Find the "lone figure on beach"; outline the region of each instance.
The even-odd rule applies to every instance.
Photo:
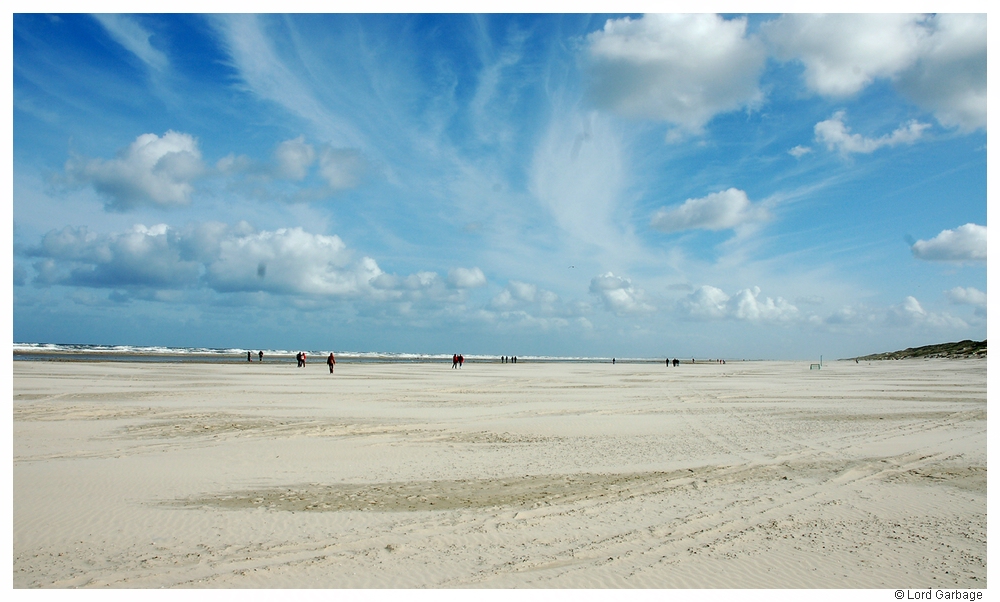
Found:
[[[247,360],[248,362],[252,362],[251,356],[251,352],[249,351],[247,351]]]
[[[328,357],[327,359],[327,363],[329,368],[329,372],[332,374],[334,371],[334,367],[336,362],[335,359],[333,352],[331,352]]]
[[[262,362],[264,354],[262,350],[261,349],[258,353],[259,361]]]

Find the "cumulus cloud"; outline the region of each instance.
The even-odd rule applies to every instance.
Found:
[[[651,227],[664,232],[672,232],[692,229],[721,230],[735,228],[744,224],[762,221],[768,218],[768,212],[762,206],[751,203],[744,191],[733,188],[710,194],[705,197],[686,200],[682,205],[669,208],[661,208],[652,218]]]
[[[921,55],[914,67],[901,74],[897,82],[897,87],[921,106],[933,111],[940,123],[946,126],[956,126],[966,131],[986,127],[987,103],[986,90],[987,39],[985,14],[939,14],[927,20],[930,33],[923,42]]]
[[[912,245],[911,250],[915,258],[931,261],[950,261],[954,262],[975,261],[987,261],[987,228],[973,223],[968,223],[953,230],[946,229],[930,240],[918,240]]]
[[[806,154],[811,153],[813,149],[801,145],[797,145],[788,151],[788,153],[796,158],[800,158]]]
[[[938,328],[962,328],[967,326],[965,321],[945,313],[929,312],[923,308],[919,301],[912,296],[907,296],[903,302],[889,307],[884,314],[884,321],[891,326],[928,326]]]
[[[280,142],[274,149],[272,162],[255,162],[244,155],[229,154],[218,161],[215,167],[219,174],[230,176],[245,175],[250,179],[247,194],[266,200],[282,199],[292,202],[299,202],[327,198],[330,194],[356,187],[361,184],[369,169],[369,164],[362,153],[355,149],[335,148],[327,144],[310,144],[303,134],[296,138]],[[305,186],[297,187],[290,195],[287,189],[270,185],[273,180],[303,182]],[[322,183],[318,186],[314,180],[313,175]]]
[[[217,223],[194,224],[178,231],[163,224],[150,227],[136,225],[129,232],[100,235],[83,228],[68,227],[46,233],[38,246],[28,250],[28,254],[39,258],[35,265],[37,283],[112,288],[147,288],[174,289],[206,287],[219,292],[256,292],[323,297],[376,296],[381,294],[375,284],[385,275],[374,259],[367,257],[356,258],[339,237],[310,233],[298,228],[258,231],[242,221],[234,226]],[[421,282],[433,283],[438,276],[419,273],[380,289],[419,287]]]
[[[609,19],[602,30],[589,34],[587,41],[591,80],[590,93],[597,105],[627,116],[668,121],[686,131],[697,133],[716,114],[737,109],[760,100],[758,78],[765,64],[765,49],[757,39],[746,35],[747,22],[745,18],[727,20],[717,15],[699,14],[650,14],[638,19]]]
[[[987,294],[973,287],[956,287],[945,292],[946,297],[954,304],[967,305],[971,305],[979,307],[985,307],[987,303]]]
[[[486,285],[486,278],[481,269],[477,267],[471,268],[462,268],[460,267],[449,270],[448,277],[448,281],[451,286],[458,289],[467,289],[480,287]]]
[[[709,285],[703,285],[689,295],[679,301],[678,308],[681,313],[698,319],[734,319],[738,320],[780,322],[793,320],[799,317],[799,309],[781,297],[760,297],[761,288],[755,286],[750,289],[743,289],[730,296],[720,289]]]
[[[367,170],[367,163],[359,151],[351,149],[337,149],[324,145],[319,160],[319,174],[331,189],[337,191],[357,187]]]
[[[877,78],[891,76],[913,64],[925,33],[920,24],[922,17],[915,15],[891,14],[790,14],[763,25],[761,29],[775,56],[782,60],[800,60],[805,67],[804,77],[808,87],[818,93],[831,96],[848,96],[856,93]]]
[[[640,289],[634,288],[629,278],[615,276],[612,272],[607,272],[592,279],[589,290],[600,298],[607,310],[620,314],[631,314],[652,312],[656,309],[645,301],[645,293]]]
[[[871,153],[880,148],[914,143],[921,137],[924,130],[931,125],[912,120],[889,134],[876,139],[867,138],[859,134],[852,134],[844,122],[845,111],[838,111],[829,119],[816,124],[814,130],[817,141],[826,145],[829,150],[836,150],[843,154],[856,153]]]
[[[382,273],[375,261],[367,256],[353,262],[352,254],[339,237],[308,233],[301,228],[282,229],[255,232],[244,235],[228,236],[218,240],[218,257],[206,266],[205,280],[211,288],[221,292],[246,291],[263,291],[284,294],[302,294],[322,296],[347,296],[360,294],[370,286],[370,281]]]
[[[791,14],[762,25],[761,32],[775,57],[781,60],[799,60],[804,66],[805,83],[812,91],[826,96],[843,97],[855,94],[879,78],[890,80],[899,90],[925,109],[933,111],[940,124],[970,130],[986,126],[986,14],[940,14],[931,16],[899,14]]]
[[[490,305],[498,309],[510,309],[520,305],[534,303],[538,294],[538,289],[536,285],[518,281],[510,280],[506,288],[493,298]]]
[[[842,307],[821,321],[824,325],[840,329],[856,327],[889,327],[893,328],[950,330],[967,328],[968,324],[963,320],[946,313],[939,313],[926,310],[914,296],[907,296],[902,302],[886,307],[871,307],[863,305]]]
[[[305,136],[301,135],[297,138],[281,142],[275,151],[276,170],[279,176],[287,179],[298,180],[304,179],[308,172],[308,168],[314,163],[316,156],[315,148],[304,141]]]
[[[106,198],[105,209],[113,211],[125,211],[146,204],[164,207],[188,204],[193,190],[192,182],[205,171],[196,139],[188,134],[168,130],[162,137],[151,133],[141,135],[112,160],[90,159],[78,156],[70,157],[65,166],[67,181],[72,184],[92,185],[97,192]]]
[[[111,236],[95,234],[84,227],[77,228],[69,227],[45,233],[39,246],[31,250],[30,254],[46,258],[35,266],[39,275],[36,281],[43,284],[62,284],[95,287],[111,287],[134,286],[172,288],[193,285],[199,276],[200,263],[183,258],[176,234],[165,225],[159,224],[149,228],[138,224],[129,231]]]

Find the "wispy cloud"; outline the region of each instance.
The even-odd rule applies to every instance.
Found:
[[[153,47],[150,41],[152,34],[140,25],[133,17],[117,14],[97,14],[93,17],[100,23],[108,34],[117,42],[145,63],[147,67],[157,71],[165,71],[169,66],[169,60],[165,54]]]

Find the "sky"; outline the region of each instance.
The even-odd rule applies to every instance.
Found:
[[[986,336],[987,178],[986,15],[440,14],[159,15],[14,14],[13,24],[13,339],[28,342],[517,355],[779,359],[838,358]]]

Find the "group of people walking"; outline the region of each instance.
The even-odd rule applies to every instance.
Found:
[[[502,356],[501,359],[501,363],[517,363],[517,357],[515,356]]]
[[[461,354],[453,354],[453,369],[461,368],[464,363],[464,356]]]
[[[296,355],[297,367],[305,367],[307,362],[307,352],[298,352]],[[336,363],[335,357],[333,352],[330,352],[326,360],[331,375],[334,371],[334,367]]]

